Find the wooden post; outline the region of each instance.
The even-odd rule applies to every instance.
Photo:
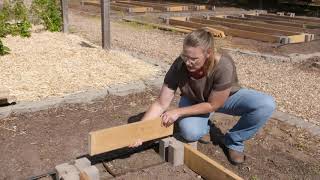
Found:
[[[259,9],[262,10],[263,8],[263,0],[259,0]]]
[[[101,0],[101,18],[102,36],[102,48],[108,50],[111,48],[110,37],[110,0]]]
[[[68,22],[69,24],[68,19],[68,0],[60,0],[61,4],[62,14],[63,21],[63,25],[62,29],[64,33],[68,33]]]

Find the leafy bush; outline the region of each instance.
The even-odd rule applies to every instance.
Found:
[[[30,37],[31,35],[30,29],[32,27],[30,22],[28,19],[28,10],[25,5],[24,6],[23,0],[12,0],[10,4],[8,0],[5,0],[3,4],[3,8],[0,12],[0,37],[5,37],[10,34],[11,35],[15,36],[19,35],[22,37]],[[0,55],[2,56],[9,53],[10,49],[3,44],[1,40],[0,41]]]
[[[8,1],[5,1],[4,4],[3,9],[0,13],[0,37],[4,37],[9,34],[13,35],[14,36],[19,35],[22,37],[30,37],[31,33],[30,30],[32,26],[28,19],[28,11],[22,0],[14,0],[10,5]]]
[[[32,15],[37,17],[41,19],[42,23],[45,27],[48,30],[52,32],[59,31],[61,31],[62,27],[62,20],[60,7],[57,1],[58,0],[34,0],[32,3],[31,9]]]
[[[0,38],[0,55],[2,56],[6,54],[9,54],[10,50],[9,48],[4,45],[3,44]]]

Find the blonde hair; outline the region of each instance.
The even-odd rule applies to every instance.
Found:
[[[209,29],[204,28],[200,28],[200,29],[195,30],[188,34],[185,38],[183,42],[183,46],[197,47],[201,47],[202,48],[204,52],[209,50],[210,49],[211,49],[211,53],[209,58],[206,61],[204,65],[204,69],[207,74],[207,76],[209,76],[213,73],[214,69],[214,68],[218,62],[218,58],[217,60],[214,56],[214,49],[215,51],[214,44],[214,40],[213,36],[209,30]]]

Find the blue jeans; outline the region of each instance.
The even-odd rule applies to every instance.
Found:
[[[266,122],[270,118],[276,107],[275,103],[274,98],[268,95],[254,90],[248,89],[240,89],[240,90],[228,98],[223,106],[216,111],[222,113],[237,116],[241,116],[237,124],[228,131],[225,136],[225,145],[229,148],[240,152],[244,152],[244,146],[243,142],[249,139],[256,134],[256,133]],[[179,126],[181,136],[188,141],[196,141],[209,132],[210,127],[208,124],[210,113],[207,114],[197,115],[183,118],[177,122]],[[180,98],[179,107],[183,107],[190,106],[196,104],[184,96]]]

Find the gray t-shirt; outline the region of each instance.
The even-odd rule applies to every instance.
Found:
[[[175,90],[179,87],[181,92],[181,96],[185,96],[194,101],[198,103],[204,102],[208,102],[209,95],[213,91],[221,91],[231,87],[231,91],[230,96],[236,92],[241,88],[238,82],[238,76],[237,78],[236,68],[232,59],[228,54],[222,54],[221,58],[218,63],[214,68],[213,73],[209,77],[205,76],[199,79],[192,78],[189,74],[186,65],[180,57],[177,58],[171,66],[165,77],[164,82],[170,89]]]

